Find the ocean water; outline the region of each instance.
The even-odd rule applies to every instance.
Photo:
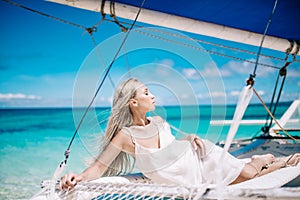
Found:
[[[40,181],[50,179],[59,163],[64,159],[64,152],[69,144],[78,123],[85,109],[57,108],[44,108],[40,109],[36,108],[29,109],[0,109],[0,199],[28,199],[40,190]],[[229,125],[221,126],[211,126],[209,121],[213,120],[232,119],[236,107],[227,105],[226,109],[218,106],[191,106],[179,107],[174,106],[170,107],[158,107],[155,112],[150,115],[158,114],[164,118],[172,125],[187,133],[197,133],[200,137],[209,139],[215,142],[224,140],[229,129]],[[99,144],[100,144],[109,113],[109,108],[99,108],[93,109],[89,112],[72,144],[70,157],[66,168],[66,172],[72,171],[78,173],[84,169],[88,164],[92,157],[97,155]],[[266,119],[266,112],[261,105],[250,105],[246,111],[243,119]],[[262,125],[243,125],[239,129],[235,139],[253,137],[259,132]],[[278,105],[276,117],[279,118],[291,103],[285,103]],[[181,137],[178,132],[173,131],[174,135]]]

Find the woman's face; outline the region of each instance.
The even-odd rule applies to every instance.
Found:
[[[155,97],[154,95],[150,93],[149,89],[144,85],[141,85],[136,91],[136,93],[134,99],[135,101],[136,99],[136,105],[139,110],[145,112],[153,111],[155,108]]]

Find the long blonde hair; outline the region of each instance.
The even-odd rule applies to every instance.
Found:
[[[129,127],[133,122],[133,117],[129,105],[130,99],[134,98],[136,93],[137,88],[143,84],[133,77],[124,82],[119,85],[114,94],[111,112],[108,122],[106,130],[103,148],[104,149],[106,148],[118,132],[124,127]],[[103,174],[105,176],[109,176],[118,175],[127,172],[133,169],[133,164],[129,155],[124,152],[120,152],[120,153]]]

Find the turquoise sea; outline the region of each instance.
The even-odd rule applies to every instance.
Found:
[[[40,181],[47,179],[51,179],[53,172],[64,157],[64,153],[76,128],[78,122],[85,109],[57,108],[24,108],[22,109],[0,109],[0,187],[0,199],[28,199],[38,192],[40,188]],[[188,133],[196,132],[201,137],[209,139],[215,142],[225,139],[229,126],[210,126],[210,120],[227,119],[232,119],[236,107],[228,105],[225,109],[218,106],[170,106],[168,107],[158,107],[155,114],[158,114],[167,119],[170,124]],[[99,136],[103,132],[107,117],[109,114],[109,108],[98,108],[90,110],[71,147],[71,152],[66,171],[79,172],[85,168],[89,159],[93,156],[97,154],[97,148],[101,139]],[[246,111],[243,119],[266,119],[266,112],[261,105],[250,105]],[[247,138],[252,137],[258,132],[263,125],[244,125],[239,128],[236,138]],[[281,116],[291,103],[291,102],[279,104],[276,115],[277,119]],[[180,134],[173,132],[179,138]]]

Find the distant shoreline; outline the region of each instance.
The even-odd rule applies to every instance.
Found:
[[[63,110],[76,109],[80,110],[82,109],[86,109],[86,107],[1,107],[0,110],[44,110],[52,110],[50,109],[57,110]],[[164,106],[159,105],[157,106],[158,108],[161,107],[192,107],[196,106],[205,107],[209,107],[216,106],[214,107],[225,106],[223,105],[204,104],[201,104],[197,105],[162,105]],[[284,102],[280,102],[279,101],[278,106],[288,106],[294,101],[288,101]],[[251,107],[263,106],[262,105],[261,103],[260,103],[253,103],[248,105]],[[93,107],[93,108],[100,109],[109,109],[112,107],[108,106],[106,106],[100,107],[102,106]],[[226,107],[231,107],[236,106],[236,104],[227,104]],[[266,104],[268,107],[270,103],[266,103]]]

